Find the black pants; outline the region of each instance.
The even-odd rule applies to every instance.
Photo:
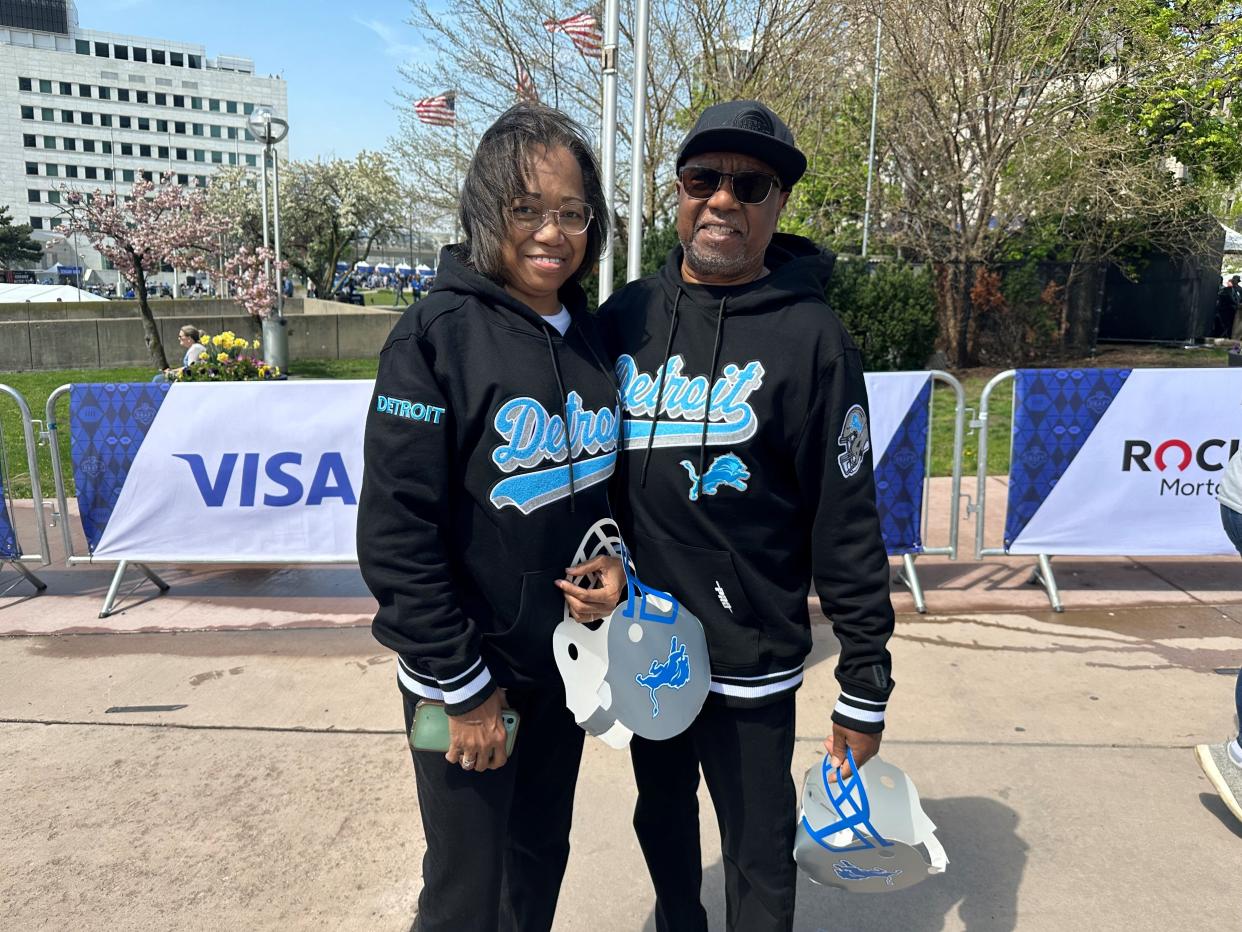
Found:
[[[441,752],[412,751],[420,810],[427,847],[423,862],[423,882],[414,929],[420,932],[542,932],[551,928],[568,854],[574,792],[585,734],[570,715],[560,690],[511,690],[507,699],[521,717],[513,754],[500,770],[475,773],[448,763]],[[411,723],[414,703],[404,700],[407,734]]]
[[[796,866],[792,856],[796,824],[796,793],[790,772],[795,730],[795,701],[792,695],[768,705],[746,709],[727,708],[712,695],[689,730],[672,739],[658,743],[635,737],[630,746],[639,796],[633,822],[656,892],[656,924],[659,932],[707,932],[707,917],[700,900],[702,872],[697,799],[700,766],[720,824],[725,882],[727,928],[738,932],[787,932],[792,929],[796,887]]]

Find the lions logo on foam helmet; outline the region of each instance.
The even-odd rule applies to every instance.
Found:
[[[653,740],[667,739],[685,731],[700,711],[710,687],[710,669],[705,635],[700,621],[671,595],[643,585],[634,574],[614,523],[606,519],[594,525],[585,537],[574,560],[575,565],[604,554],[620,557],[627,577],[628,596],[607,619],[590,626],[573,620],[566,607],[564,619],[553,632],[553,649],[557,666],[565,685],[567,704],[581,728],[615,748],[625,748],[634,734]],[[580,586],[584,582],[578,578],[570,580]]]
[[[935,826],[923,811],[916,788],[905,772],[875,756],[860,769],[855,767],[852,753],[847,747],[847,761],[852,774],[846,779],[837,767],[835,784],[828,781],[832,768],[827,755],[806,773],[801,802],[801,815],[796,834],[794,856],[799,867],[815,882],[856,892],[877,893],[894,891],[915,885],[934,873],[942,873],[950,863],[935,833]]]

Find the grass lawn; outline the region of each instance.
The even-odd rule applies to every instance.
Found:
[[[27,400],[33,419],[42,420],[47,399],[58,386],[75,382],[148,382],[153,370],[143,367],[87,370],[65,370],[50,372],[0,372],[0,382],[17,390]],[[7,465],[12,497],[29,498],[32,493],[18,409],[8,395],[0,395],[0,432],[3,436],[3,454]],[[374,379],[378,362],[374,359],[296,361],[292,368],[294,377],[313,379]],[[43,497],[48,501],[55,497],[49,447],[41,446],[37,449]],[[60,436],[60,455],[69,494],[74,493],[67,431]],[[58,406],[58,423],[67,424],[68,401],[66,396]]]
[[[1067,361],[1063,366],[1120,368],[1139,367],[1218,367],[1226,364],[1224,349],[1117,346],[1104,345],[1092,359]],[[0,382],[18,390],[26,398],[35,419],[42,419],[46,399],[57,386],[76,381],[108,382],[125,381],[147,382],[152,374],[147,368],[125,369],[0,373]],[[0,396],[0,427],[14,497],[27,498],[32,495],[17,408],[6,396]],[[1003,475],[1008,471],[1010,429],[1012,416],[1012,382],[1002,385],[993,393],[989,416],[988,474]],[[933,476],[951,475],[954,393],[946,387],[937,385],[934,395],[931,434]],[[320,379],[374,379],[377,363],[375,359],[345,360],[299,360],[292,366],[293,377]],[[977,417],[979,399],[984,386],[1000,369],[970,369],[955,373],[965,388],[967,406],[975,410],[967,413],[967,426],[972,417]],[[967,429],[963,453],[963,476],[968,482],[977,472],[978,443],[976,433]],[[53,491],[49,450],[42,446],[38,451],[44,498],[50,498]],[[70,477],[67,433],[61,440],[61,458],[66,477]],[[58,416],[63,424],[67,418],[67,401],[63,401]]]
[[[364,301],[367,306],[375,305],[392,307],[395,297],[395,292],[391,289],[363,292]],[[406,304],[413,302],[412,291],[407,287],[403,296]]]

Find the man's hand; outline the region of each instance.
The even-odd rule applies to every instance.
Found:
[[[849,778],[853,772],[849,767],[846,758],[846,747],[851,751],[856,765],[859,769],[878,752],[883,733],[864,733],[846,728],[834,722],[832,726],[832,733],[824,740],[824,746],[830,757],[831,764],[834,769],[829,776],[829,782],[836,782],[835,768],[842,768],[842,777]]]
[[[496,689],[484,703],[468,712],[458,716],[448,715],[450,746],[445,758],[451,763],[460,765],[463,770],[485,771],[498,769],[507,762],[506,743],[506,731],[500,714],[504,704],[503,690]]]
[[[625,572],[618,557],[604,555],[566,569],[567,575],[588,578],[584,582],[595,583],[594,588],[585,588],[575,585],[566,579],[556,581],[564,596],[572,618],[580,622],[590,622],[602,619],[611,614],[625,589]]]

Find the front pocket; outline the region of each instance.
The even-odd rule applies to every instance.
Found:
[[[502,631],[484,634],[484,641],[507,662],[514,671],[534,676],[556,670],[551,645],[552,631],[564,618],[564,597],[554,582],[565,575],[562,567],[524,572],[522,576],[518,611],[513,623]]]
[[[668,591],[701,620],[706,634],[711,664],[714,670],[745,670],[754,668],[758,661],[761,622],[741,585],[730,554],[725,551],[705,549],[634,533],[634,559],[639,580],[649,586]]]

